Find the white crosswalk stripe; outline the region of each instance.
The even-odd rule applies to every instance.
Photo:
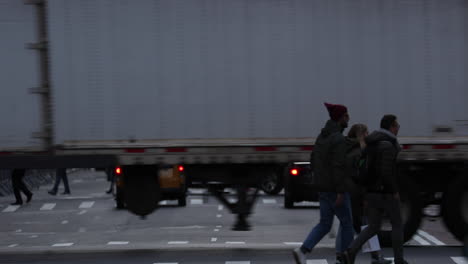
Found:
[[[422,237],[423,237],[436,245],[444,245],[446,244],[439,240],[437,238],[422,230],[418,230],[417,233]]]
[[[89,202],[82,202],[79,207],[81,209],[89,209],[93,207],[95,202],[93,201]]]
[[[201,199],[191,199],[190,203],[192,204],[190,205],[199,205],[203,204],[203,200]]]
[[[266,204],[276,204],[277,203],[276,199],[263,199],[263,203]]]
[[[418,242],[419,244],[424,245],[429,245],[431,244],[418,235],[414,235],[412,239]]]
[[[55,208],[56,204],[57,203],[45,203],[40,209],[41,211],[52,210]]]
[[[307,260],[307,262],[305,263],[310,264],[328,264],[327,260],[325,259],[317,259],[313,260]]]
[[[226,261],[225,264],[250,264],[250,261]]]
[[[1,212],[7,213],[10,212],[14,212],[21,206],[17,205],[11,205],[9,206],[5,209]]]

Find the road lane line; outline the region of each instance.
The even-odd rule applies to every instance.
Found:
[[[13,248],[18,246],[18,244],[12,244],[7,247],[9,248]]]
[[[2,212],[6,213],[10,212],[14,212],[21,206],[17,205],[9,205],[7,208],[2,211]]]
[[[73,245],[75,243],[56,243],[58,244],[53,244],[52,247],[69,247]]]
[[[226,261],[225,264],[249,264],[252,262],[248,261]]]
[[[88,209],[92,208],[95,202],[93,201],[89,202],[82,202],[79,207],[81,209]]]
[[[225,208],[221,205],[219,205],[218,208],[219,211],[221,211]]]
[[[219,230],[221,229],[215,229],[212,231],[217,232],[221,231]]]
[[[439,240],[437,238],[422,230],[418,230],[417,233],[421,236],[428,240],[437,245],[444,245],[446,244]]]
[[[67,220],[65,220],[60,223],[62,224],[68,224],[70,222]]]
[[[223,216],[221,214],[217,214],[216,216],[217,218],[221,218]]]
[[[78,215],[82,215],[86,213],[87,211],[88,210],[83,210],[79,212]]]
[[[313,260],[307,260],[306,264],[328,264],[327,260],[325,259],[317,259]]]
[[[423,238],[418,235],[414,235],[412,239],[418,242],[419,244],[424,245],[432,245],[427,241],[423,239]]]
[[[177,262],[173,262],[167,263],[168,262],[162,263],[163,262],[159,262],[155,263],[152,264],[179,264]]]
[[[457,264],[468,264],[468,260],[464,257],[451,257],[452,261]]]
[[[227,243],[225,244],[236,245],[242,245],[247,243],[240,241],[228,241],[224,243]]]
[[[171,241],[167,243],[170,245],[180,245],[187,244],[190,242],[186,241]]]
[[[211,242],[216,242],[217,240],[217,238],[211,238]]]
[[[57,203],[46,203],[39,209],[42,211],[49,210],[53,210],[55,208],[56,204]]]
[[[106,244],[108,245],[127,245],[130,243],[127,241],[111,241]]]

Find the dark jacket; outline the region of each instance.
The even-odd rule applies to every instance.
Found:
[[[358,178],[359,169],[358,164],[362,154],[361,146],[357,138],[353,138],[345,137],[346,145],[346,150],[345,169],[346,175],[345,179],[346,189],[350,191],[359,191],[356,184],[354,179]]]
[[[342,193],[347,191],[346,185],[344,180],[346,176],[345,171],[346,141],[342,133],[343,129],[336,121],[329,120],[317,138],[314,147],[313,161],[314,173],[314,182],[318,191],[327,192],[335,192]]]
[[[401,149],[397,141],[396,137],[387,132],[381,131],[375,131],[365,138],[369,155],[372,155],[375,168],[375,176],[376,178],[375,183],[367,187],[367,192],[392,193],[398,192],[396,159],[398,154]]]

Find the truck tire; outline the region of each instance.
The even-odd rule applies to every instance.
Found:
[[[279,194],[283,188],[283,185],[281,179],[281,175],[280,170],[270,170],[262,176],[260,187],[266,194],[273,195]]]
[[[445,224],[449,230],[458,240],[463,241],[468,234],[468,179],[465,177],[459,177],[452,182],[449,186],[447,190],[444,194],[443,202],[442,207],[442,213]]]
[[[410,240],[417,231],[421,223],[422,219],[422,202],[420,196],[418,187],[411,181],[407,179],[400,183],[400,192],[401,210],[403,229],[403,236],[404,242]],[[382,247],[391,247],[392,243],[391,234],[391,230],[381,230],[378,235],[380,243]]]
[[[118,187],[116,189],[116,197],[115,195],[116,207],[118,209],[124,209],[125,207],[124,196],[124,192],[122,188]]]

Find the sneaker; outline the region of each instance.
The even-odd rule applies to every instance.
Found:
[[[306,255],[302,252],[301,248],[297,248],[293,250],[293,255],[296,262],[296,264],[306,264]]]
[[[51,190],[47,192],[51,195],[56,195],[57,193],[57,191]]]

